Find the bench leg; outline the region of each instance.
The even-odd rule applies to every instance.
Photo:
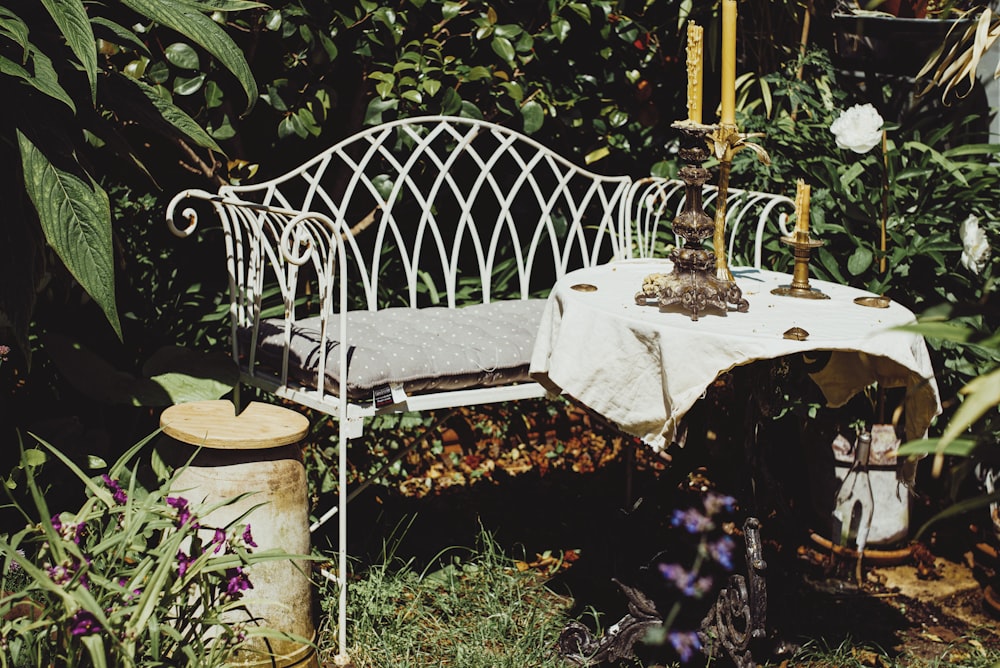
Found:
[[[347,625],[347,560],[348,504],[370,485],[371,481],[365,481],[348,494],[347,487],[347,453],[350,439],[361,436],[365,418],[354,416],[340,421],[340,442],[338,464],[338,503],[327,511],[310,526],[310,532],[314,532],[336,515],[338,516],[338,573],[335,580],[339,585],[338,616],[338,642],[339,652],[335,659],[335,665],[349,665],[350,661],[347,651],[346,629]],[[393,461],[403,456],[414,448],[426,442],[451,417],[460,409],[454,408],[439,418],[412,444],[396,456]],[[371,477],[377,480],[381,472]],[[385,467],[391,466],[391,461]]]

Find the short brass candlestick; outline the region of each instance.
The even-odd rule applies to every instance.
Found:
[[[809,263],[812,250],[822,246],[824,242],[810,238],[808,231],[797,231],[791,236],[786,236],[781,238],[782,243],[792,246],[794,258],[793,277],[791,284],[773,289],[771,293],[776,295],[812,299],[829,299],[829,295],[809,286]]]

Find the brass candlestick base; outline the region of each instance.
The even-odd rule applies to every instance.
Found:
[[[796,232],[794,236],[781,238],[782,243],[792,246],[794,257],[793,279],[791,285],[776,288],[771,291],[774,295],[813,299],[829,299],[829,296],[814,288],[809,286],[809,262],[812,249],[822,246],[824,242],[810,239],[808,232]]]
[[[710,171],[701,165],[710,157],[709,142],[720,127],[679,120],[672,126],[681,131],[680,157],[685,164],[678,174],[685,184],[685,199],[683,208],[674,219],[672,228],[676,235],[684,239],[683,247],[673,249],[670,257],[674,265],[671,274],[655,274],[645,277],[641,291],[634,297],[639,305],[657,305],[662,309],[677,305],[688,312],[692,320],[698,320],[700,314],[712,308],[727,312],[731,303],[739,312],[746,312],[750,306],[733,279],[716,276],[718,258],[715,252],[702,248],[702,242],[716,233],[716,221],[703,210],[702,189],[711,176]],[[724,206],[724,197],[720,195],[721,201],[718,206]]]
[[[715,256],[711,251],[685,248],[676,248],[670,255],[675,267],[670,274],[651,274],[645,277],[641,291],[635,295],[636,303],[640,305],[657,305],[662,309],[677,305],[690,313],[691,320],[697,321],[700,314],[711,308],[727,312],[731,303],[738,312],[748,312],[750,303],[743,298],[741,290],[735,282],[717,278],[715,274]]]

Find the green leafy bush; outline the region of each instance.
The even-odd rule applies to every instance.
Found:
[[[932,471],[936,477],[945,472],[946,456],[962,463],[948,471],[955,480],[949,481],[952,488],[959,489],[965,477],[972,473],[972,464],[981,463],[985,469],[979,473],[995,475],[1000,471],[1000,414],[995,410],[1000,403],[1000,333],[995,330],[985,332],[966,323],[950,322],[942,318],[933,318],[909,327],[930,339],[947,340],[960,349],[973,351],[985,359],[981,373],[975,375],[960,391],[961,401],[938,438],[916,440],[905,444],[900,448],[899,455],[934,455]],[[988,494],[959,499],[931,518],[918,530],[917,538],[940,520],[977,510],[989,504],[1000,508],[1000,491]],[[984,523],[995,527],[996,516]]]
[[[738,155],[733,171],[750,181],[749,187],[792,195],[799,177],[812,185],[811,218],[814,236],[824,242],[810,266],[815,276],[885,294],[919,313],[926,311],[965,319],[971,325],[988,329],[997,327],[996,310],[984,306],[996,299],[997,258],[987,247],[1000,236],[1000,223],[995,194],[1000,183],[1000,166],[993,160],[999,146],[982,143],[983,118],[972,109],[956,105],[944,112],[930,99],[911,100],[910,91],[878,79],[854,80],[837,73],[824,50],[815,50],[788,63],[783,70],[758,78],[746,77],[741,91],[745,104],[740,122],[749,130],[766,132],[762,143],[773,158],[770,170],[749,164],[750,156]],[[864,153],[839,148],[830,127],[843,112],[854,104],[872,104],[885,119],[885,142]],[[990,361],[972,349],[958,349],[946,341],[931,340],[943,396],[952,395],[971,377],[984,370]],[[780,268],[789,268],[789,254],[776,237],[766,241],[771,259]],[[883,219],[887,238],[883,253],[880,240]]]
[[[86,4],[81,0],[45,0],[39,3],[9,2],[0,2],[0,90],[4,95],[2,155],[10,185],[1,197],[6,215],[0,230],[0,327],[11,330],[25,357],[29,357],[28,331],[39,286],[55,273],[69,285],[77,285],[95,301],[118,336],[123,335],[116,304],[111,205],[101,181],[108,171],[120,170],[125,179],[136,173],[152,177],[157,170],[149,145],[152,135],[222,153],[216,141],[130,60],[121,61],[122,53],[149,54],[158,44],[143,40],[153,21],[162,27],[160,35],[179,34],[212,56],[210,60],[234,76],[243,93],[243,108],[249,110],[257,99],[257,88],[245,57],[223,28],[206,14],[206,4],[189,0],[126,0]],[[257,6],[243,0],[224,0],[210,4],[223,9]],[[66,274],[49,269],[47,248],[52,250]],[[101,156],[113,156],[110,170],[95,161]]]

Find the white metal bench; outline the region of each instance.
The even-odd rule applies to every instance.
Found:
[[[339,571],[346,574],[347,500],[347,443],[362,434],[365,419],[382,412],[433,410],[545,396],[545,390],[526,375],[536,327],[547,292],[560,276],[576,268],[635,257],[666,256],[665,245],[675,242],[670,223],[683,204],[683,183],[674,180],[599,175],[576,165],[516,131],[482,120],[438,116],[398,120],[367,129],[334,145],[290,173],[259,184],[221,187],[217,193],[189,189],[176,195],[167,209],[168,224],[177,236],[189,236],[198,222],[195,199],[210,202],[224,229],[231,296],[232,357],[241,365],[241,381],[339,420],[339,494],[337,506],[314,523],[313,529],[339,512]],[[795,203],[786,196],[730,189],[727,207],[730,258],[739,257],[741,238],[752,238],[746,262],[760,267],[764,237],[790,234],[785,222]],[[346,585],[341,577],[339,640],[345,651]],[[702,198],[710,210],[717,191],[707,185]],[[181,230],[173,222],[180,206],[186,223]]]

